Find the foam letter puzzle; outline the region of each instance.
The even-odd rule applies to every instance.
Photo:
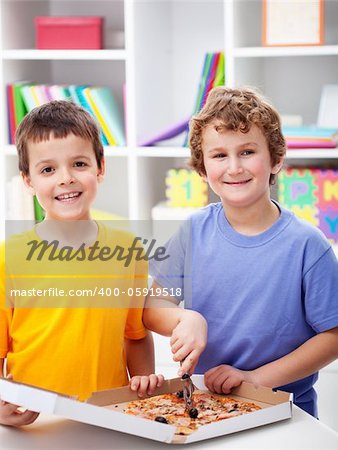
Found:
[[[289,209],[295,212],[296,215],[308,221],[322,230],[329,240],[338,244],[338,170],[320,169],[304,169],[288,168],[279,174],[278,185],[278,198],[280,203]]]

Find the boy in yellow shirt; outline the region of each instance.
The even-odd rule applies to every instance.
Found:
[[[29,231],[12,236],[1,249],[1,269],[7,284],[0,282],[0,376],[6,375],[17,381],[85,399],[94,391],[127,385],[130,377],[130,387],[141,395],[152,392],[163,383],[163,376],[154,374],[154,355],[152,338],[142,323],[144,296],[136,297],[136,293],[147,287],[147,264],[144,259],[129,258],[127,265],[125,260],[109,257],[107,249],[128,249],[135,238],[131,233],[113,229],[91,219],[90,207],[96,196],[98,186],[103,179],[105,170],[103,150],[97,125],[86,111],[72,103],[64,101],[54,101],[35,109],[25,117],[17,132],[16,140],[19,158],[19,167],[25,183],[31,193],[36,195],[46,214],[45,220]],[[15,405],[0,401],[0,424],[17,426],[33,423],[38,414],[30,411],[20,412]],[[112,296],[113,292],[126,294]]]

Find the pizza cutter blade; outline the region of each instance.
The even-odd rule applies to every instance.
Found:
[[[188,411],[193,408],[193,400],[192,395],[194,391],[194,386],[189,374],[190,373],[184,373],[181,379],[184,384],[183,389],[183,397],[185,402],[186,408]]]

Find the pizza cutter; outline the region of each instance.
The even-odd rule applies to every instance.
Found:
[[[187,372],[182,375],[181,379],[184,384],[183,387],[183,397],[185,402],[186,408],[189,412],[193,407],[193,402],[192,395],[194,391],[194,385],[188,372]],[[184,361],[185,358],[179,362],[181,366]]]
[[[183,397],[185,402],[186,408],[189,412],[193,407],[193,400],[192,395],[194,391],[194,386],[189,374],[190,373],[184,373],[181,379],[184,384],[183,389]]]

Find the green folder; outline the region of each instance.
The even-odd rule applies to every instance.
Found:
[[[35,222],[40,222],[44,220],[45,216],[45,212],[41,206],[36,196],[33,197],[34,205]]]
[[[18,127],[24,117],[28,112],[22,96],[21,94],[21,90],[22,86],[26,85],[28,83],[13,83],[14,103],[15,118],[15,122],[16,128]]]

